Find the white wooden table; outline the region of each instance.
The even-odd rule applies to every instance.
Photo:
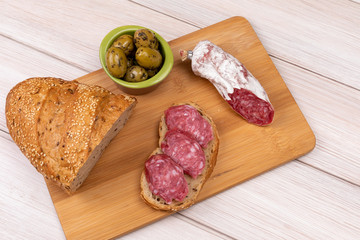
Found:
[[[168,41],[233,16],[243,16],[249,20],[272,59],[316,135],[317,145],[311,153],[195,205],[189,209],[178,213],[124,236],[124,239],[298,239],[360,239],[360,2],[351,0],[289,1],[282,0],[264,1],[211,0],[179,1],[166,0],[150,1],[139,0],[43,1],[27,0],[19,1],[1,0],[0,5],[0,157],[0,239],[64,239],[65,237],[43,178],[31,165],[14,143],[8,133],[4,113],[6,94],[16,83],[34,76],[51,76],[71,80],[101,68],[98,53],[99,44],[106,33],[118,26],[132,24],[146,26],[158,32]]]

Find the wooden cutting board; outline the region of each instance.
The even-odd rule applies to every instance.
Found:
[[[138,104],[129,121],[107,148],[83,185],[74,195],[69,196],[50,182],[47,183],[54,204],[67,239],[106,239],[122,235],[169,215],[170,213],[154,210],[144,203],[140,197],[139,179],[147,157],[158,145],[158,127],[160,116],[173,102],[195,101],[215,120],[220,136],[220,145],[217,164],[212,175],[205,185],[197,200],[200,201],[311,151],[315,145],[315,137],[287,87],[248,21],[240,17],[234,17],[184,36],[170,42],[174,57],[174,66],[170,74],[156,90],[148,94],[137,96]],[[190,62],[180,62],[179,49],[191,50],[201,40],[210,40],[240,60],[261,83],[267,92],[275,110],[274,122],[270,126],[260,127],[249,124],[233,111],[218,93],[210,82],[194,75],[191,70]],[[84,83],[100,85],[116,93],[122,93],[102,69],[76,79]]]

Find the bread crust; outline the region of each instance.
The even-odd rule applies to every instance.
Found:
[[[203,110],[201,109],[199,105],[193,102],[185,102],[181,103],[176,103],[171,106],[182,105],[189,105],[195,107],[205,120],[206,120],[210,123],[213,131],[213,139],[209,142],[207,147],[204,151],[206,158],[206,162],[205,167],[200,175],[195,179],[191,178],[190,176],[185,174],[185,178],[188,184],[189,192],[184,201],[179,202],[174,200],[171,204],[167,204],[162,198],[153,194],[149,188],[148,183],[146,179],[145,172],[145,168],[142,172],[140,180],[140,184],[141,190],[140,195],[143,200],[150,206],[157,210],[172,211],[179,211],[187,208],[194,204],[204,184],[211,175],[216,164],[218,151],[219,147],[219,135],[215,124],[211,117]],[[161,117],[159,127],[159,147],[164,139],[166,132],[168,131],[165,120],[165,113]],[[163,153],[160,147],[152,152],[149,157],[153,155]]]
[[[136,98],[123,95],[116,95],[99,86],[91,86],[73,81],[67,81],[57,78],[31,78],[19,83],[11,89],[7,97],[5,110],[8,130],[11,136],[22,152],[30,161],[33,166],[46,178],[51,180],[69,193],[74,192],[82,183],[100,156],[102,151],[110,141],[108,138],[104,143],[105,136],[114,137],[108,132],[112,127],[125,112],[129,116],[136,103]],[[79,171],[85,166],[90,169]],[[95,148],[97,152],[94,154]]]

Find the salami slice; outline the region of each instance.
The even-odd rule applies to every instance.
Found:
[[[195,108],[189,105],[176,105],[178,106],[173,106],[169,108],[165,111],[165,118],[166,124],[169,130],[178,130],[184,133],[195,140],[204,148],[206,148],[208,143],[213,139],[212,128],[209,122],[205,120]]]
[[[176,163],[166,154],[157,154],[152,156],[145,162],[145,173],[149,188],[153,194],[157,195],[161,197],[169,204],[171,203],[174,198],[177,201],[183,201],[188,193],[188,186],[186,180],[184,176],[183,169]]]
[[[164,153],[168,155],[177,163],[183,168],[184,172],[190,176],[195,179],[201,173],[205,166],[205,155],[203,150],[198,142],[184,134],[176,130],[171,130],[166,133],[164,141],[161,144],[161,148]]]

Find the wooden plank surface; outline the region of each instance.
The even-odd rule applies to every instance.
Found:
[[[171,40],[180,36],[198,29],[198,28],[178,21],[163,14],[144,8],[125,0],[110,0],[105,2],[100,0],[94,0],[90,2],[85,0],[76,1],[70,4],[65,2],[52,0],[50,1],[39,1],[35,4],[31,1],[22,0],[16,3],[9,1],[4,5],[0,20],[3,24],[0,27],[0,31],[4,33],[9,38],[19,40],[24,44],[32,46],[39,51],[44,52],[54,57],[86,71],[91,72],[96,70],[101,67],[98,55],[98,50],[103,37],[110,31],[118,26],[129,25],[151,26],[152,29],[163,36],[167,40]],[[164,29],[164,23],[178,27]],[[73,79],[82,75],[74,75]],[[27,21],[31,17],[31,22]]]
[[[97,49],[103,36],[110,30],[120,25],[133,24],[145,25],[155,29],[168,41],[235,15],[242,15],[249,20],[305,116],[317,137],[317,147],[310,153],[298,159],[304,163],[295,161],[199,203],[185,212],[173,215],[123,237],[127,239],[147,239],[155,237],[159,239],[182,239],[178,233],[183,232],[184,238],[211,239],[314,239],[359,239],[359,213],[359,163],[358,145],[360,128],[357,120],[360,116],[358,105],[360,93],[358,89],[359,63],[359,1],[342,0],[318,1],[224,1],[220,8],[217,1],[151,1],[108,1],[104,3],[96,0],[84,1],[12,1],[0,1],[1,12],[0,17],[0,74],[0,138],[7,141],[0,141],[0,156],[2,163],[0,170],[0,233],[3,239],[64,239],[65,237],[42,177],[33,168],[11,140],[4,122],[3,102],[9,89],[18,82],[32,76],[49,76],[73,79],[100,68]],[[285,199],[293,204],[286,204],[278,199]],[[324,220],[319,221],[318,215],[324,216]],[[317,199],[326,204],[319,205]],[[331,116],[329,109],[336,113]]]
[[[91,173],[78,193],[70,197],[56,186],[48,184],[51,195],[67,238],[72,239],[86,238],[91,239],[114,237],[131,231],[168,215],[168,213],[152,210],[139,198],[139,178],[147,157],[156,147],[158,140],[157,130],[161,113],[175,102],[194,101],[204,108],[213,118],[218,128],[220,139],[220,145],[217,166],[199,196],[200,201],[268,170],[308,153],[315,145],[315,137],[297,105],[247,20],[239,17],[235,17],[169,42],[174,55],[174,66],[169,76],[155,91],[138,97],[138,104],[132,117],[120,134],[115,138]],[[202,39],[208,39],[240,59],[243,63],[262,84],[267,91],[276,112],[274,121],[269,127],[260,127],[246,123],[241,117],[234,113],[207,80],[197,77],[192,72],[189,63],[182,63],[178,52],[182,49],[191,49]],[[119,92],[118,88],[101,69],[77,79],[82,82],[101,85],[114,92]],[[240,45],[237,49],[231,48],[235,41]],[[220,30],[224,31],[221,37],[217,34]],[[244,40],[239,43],[240,38]]]
[[[322,170],[358,185],[360,185],[360,160],[359,162],[360,150],[359,146],[360,140],[360,122],[356,116],[360,116],[360,92],[348,86],[331,81],[326,78],[300,68],[294,68],[288,63],[283,63],[274,57],[274,62],[290,90],[294,96],[297,103],[302,111],[317,137],[317,147],[310,153],[300,158],[301,161]]]

